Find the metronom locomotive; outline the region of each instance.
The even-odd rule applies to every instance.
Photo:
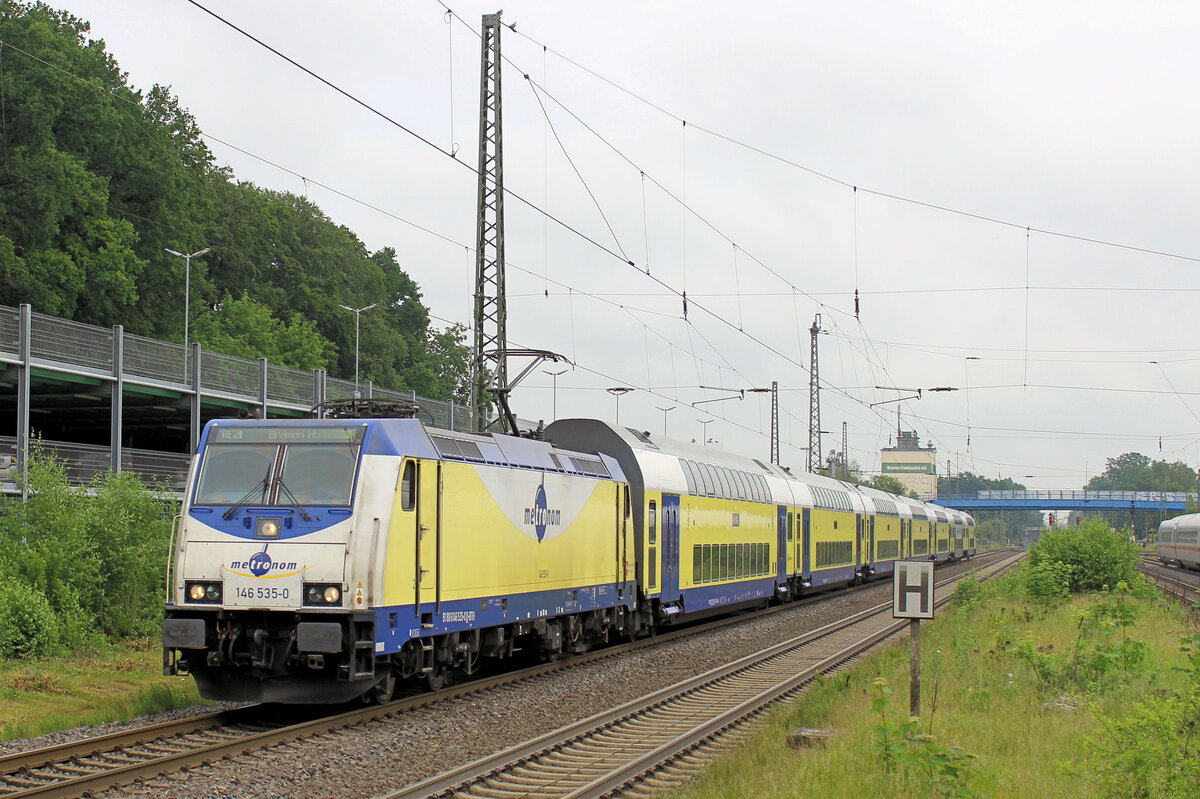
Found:
[[[849,584],[890,572],[897,558],[963,558],[975,553],[974,522],[967,514],[810,474],[793,475],[782,467],[593,420],[563,420],[546,427],[544,439],[436,430],[412,419],[215,420],[207,425],[192,464],[172,544],[164,634],[164,673],[193,675],[205,698],[279,702],[388,701],[398,680],[417,678],[439,688],[451,673],[473,674],[484,658],[508,658],[522,651],[550,659],[618,639],[631,639],[682,620],[796,597],[808,590]]]

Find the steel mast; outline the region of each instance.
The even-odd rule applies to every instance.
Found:
[[[819,395],[818,338],[820,331],[820,314],[817,314],[810,329],[811,339],[810,368],[810,411],[809,434],[808,469],[809,473],[819,473],[821,469],[821,429]]]
[[[499,13],[482,15],[481,64],[476,259],[476,281],[474,299],[474,336],[471,395],[475,430],[488,428],[492,399],[489,395],[489,387],[503,392],[508,390],[505,281],[501,86],[501,25]],[[495,366],[489,380],[487,360],[495,360]]]

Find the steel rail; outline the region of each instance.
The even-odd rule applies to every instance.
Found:
[[[887,602],[627,703],[386,795],[384,799],[413,799],[420,797],[507,795],[593,797],[620,790],[713,737],[803,686],[817,673],[830,670],[908,627],[908,620],[891,621],[848,644],[839,644],[812,664],[798,670],[788,667],[783,675],[768,675],[773,684],[766,688],[750,688],[751,693],[716,713],[710,711],[721,701],[705,693],[721,683],[745,682],[753,671],[814,644],[890,612],[892,602]],[[666,711],[671,716],[665,725],[682,726],[681,717],[693,711],[673,708],[678,704],[697,705],[694,710],[705,717],[685,731],[671,733],[669,741],[657,743],[653,715]],[[572,752],[567,762],[557,763],[550,759],[564,751]],[[600,771],[599,775],[582,782],[573,775]],[[996,568],[997,573],[1024,555],[1019,554]],[[621,732],[623,724],[638,728],[629,736]],[[957,576],[937,583],[942,589],[957,580]],[[613,746],[608,749],[596,738],[607,739]],[[611,767],[604,764],[611,759],[620,761]],[[950,601],[945,595],[936,604]],[[586,746],[588,754],[578,754]]]
[[[46,799],[75,796],[133,782],[221,758],[401,714],[419,708],[553,673],[627,652],[769,615],[885,584],[877,580],[848,590],[813,595],[792,603],[712,620],[636,641],[610,646],[560,661],[532,666],[455,685],[441,690],[398,699],[386,705],[361,708],[267,730],[246,732],[227,729],[229,725],[262,724],[263,707],[256,705],[122,731],[0,757],[0,795],[5,799]],[[208,734],[230,739],[216,742],[188,740],[186,736]],[[130,763],[134,757],[145,758],[144,762]],[[137,751],[148,746],[158,752]]]

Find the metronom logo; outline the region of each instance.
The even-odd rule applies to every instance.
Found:
[[[534,527],[539,542],[543,540],[548,526],[559,526],[561,522],[561,510],[548,507],[544,486],[538,485],[533,506],[524,508],[524,523]]]

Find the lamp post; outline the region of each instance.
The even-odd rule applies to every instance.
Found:
[[[554,372],[543,370],[544,373],[552,377],[553,382],[552,395],[552,421],[556,421],[557,417],[556,405],[557,391],[557,377],[565,373],[567,370],[566,369]]]
[[[605,389],[616,397],[616,418],[615,423],[619,425],[619,402],[620,396],[634,390],[629,387],[610,387],[612,388]]]
[[[697,420],[702,426],[702,445],[706,446],[708,442],[707,433],[707,425],[713,421],[712,418],[708,420]]]
[[[373,304],[357,309],[344,305],[339,304],[340,308],[353,312],[355,314],[356,322],[355,355],[355,399],[359,399],[359,342],[360,320],[361,313],[370,310],[378,304],[373,302]]]
[[[211,247],[206,247],[188,255],[168,248],[164,248],[166,252],[185,259],[185,308],[184,331],[184,342],[185,352],[184,356],[185,370],[185,383],[187,376],[187,371],[186,367],[188,354],[189,332],[190,288],[190,262],[192,258],[201,256],[211,251]]]
[[[667,434],[667,415],[669,411],[674,410],[676,406],[665,407],[656,406],[658,410],[662,411],[664,414],[664,430],[663,435],[666,436]]]

